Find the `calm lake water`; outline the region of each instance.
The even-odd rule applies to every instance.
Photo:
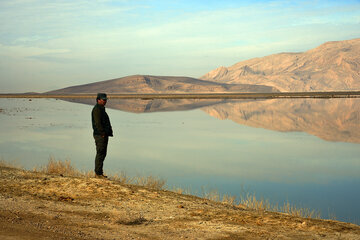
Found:
[[[246,193],[255,193],[258,198],[264,198],[273,203],[281,203],[289,201],[297,206],[319,210],[324,218],[335,215],[338,220],[360,224],[360,99],[353,99],[282,99],[253,101],[235,100],[123,100],[110,99],[107,109],[114,131],[114,137],[110,139],[108,153],[104,167],[107,174],[124,171],[129,175],[151,175],[166,179],[168,185],[190,190],[196,194],[201,194],[202,189],[211,190],[216,189],[222,194],[240,195]],[[90,112],[96,100],[90,99],[65,101],[53,99],[0,99],[0,158],[7,161],[14,161],[29,169],[46,163],[51,155],[60,160],[70,159],[74,166],[83,170],[92,170],[94,166],[95,146],[92,133]]]

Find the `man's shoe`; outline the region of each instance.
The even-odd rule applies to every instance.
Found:
[[[95,178],[103,179],[107,179],[107,176],[103,175],[101,175],[95,174]]]

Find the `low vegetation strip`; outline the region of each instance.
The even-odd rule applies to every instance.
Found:
[[[165,190],[158,186],[151,186],[147,187],[124,183],[115,179],[111,180],[97,179],[87,174],[83,174],[72,167],[69,161],[63,163],[50,159],[48,166],[37,168],[35,172],[12,167],[5,162],[0,163],[0,239],[115,239],[255,239],[360,239],[360,226],[348,223],[300,217],[288,214],[265,211],[261,205],[258,209],[251,209],[245,206],[228,204]],[[251,199],[252,204],[257,200]]]
[[[108,94],[110,98],[125,99],[262,99],[285,98],[355,98],[360,97],[360,91],[328,91],[326,92],[285,92],[263,93],[181,93],[159,94]],[[61,99],[78,98],[96,98],[96,93],[92,94],[66,94],[62,95],[56,94],[0,94],[0,98],[57,98]]]
[[[279,212],[285,213],[296,216],[308,218],[315,218],[320,219],[321,215],[319,212],[305,208],[299,208],[287,202],[282,207],[272,204],[267,200],[256,198],[255,194],[244,194],[239,197],[228,195],[222,195],[216,190],[207,191],[203,189],[203,190],[199,197],[213,201],[231,205],[237,207],[245,207],[256,210]],[[80,177],[94,177],[92,172],[82,172],[73,167],[70,160],[60,161],[51,156],[46,166],[36,167],[32,170],[35,172],[39,172],[47,174],[55,174],[63,176]],[[146,187],[155,190],[166,190],[166,180],[152,176],[138,176],[130,177],[125,172],[121,172],[109,177],[110,180],[124,184],[128,184]],[[184,190],[177,188],[174,192],[185,194]],[[11,164],[1,163],[5,166],[11,166]],[[190,189],[186,194],[191,194]]]

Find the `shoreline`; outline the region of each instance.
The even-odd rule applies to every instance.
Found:
[[[286,98],[360,98],[360,91],[326,91],[322,92],[285,92],[263,93],[180,93],[144,94],[114,94],[108,93],[108,98],[119,99],[144,99],[148,100],[155,99],[263,99]],[[2,93],[4,94],[0,94],[0,98],[57,98],[61,99],[76,98],[95,98],[96,94],[46,94],[41,93],[37,94],[12,93],[6,94]]]
[[[290,239],[360,239],[360,225],[336,221],[300,217],[282,213],[251,209],[241,205],[236,206],[190,195],[186,195],[170,191],[122,183],[114,180],[106,180],[89,177],[79,177],[62,174],[53,174],[23,170],[0,165],[0,239],[13,239],[17,237],[27,237],[26,239],[139,239]]]

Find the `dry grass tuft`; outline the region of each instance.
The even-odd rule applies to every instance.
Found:
[[[202,194],[201,192],[201,197],[207,199],[212,200],[210,201],[221,202],[221,197],[219,192],[217,191],[219,190],[213,190],[207,191],[203,188],[201,188]]]
[[[278,205],[273,205],[267,200],[263,200],[265,199],[258,200],[255,195],[256,194],[249,195],[251,194],[247,194],[245,198],[241,196],[239,205],[244,205],[249,208],[257,210],[269,211],[286,213],[295,216],[307,218],[317,218],[317,219],[321,218],[321,216],[320,212],[306,208],[299,208],[294,205],[292,205],[288,202],[284,203],[282,207],[278,207]]]
[[[14,168],[17,169],[23,169],[23,167],[19,164],[14,161],[11,162],[7,161],[6,161],[2,158],[0,158],[0,167]]]
[[[235,205],[236,203],[236,198],[235,196],[227,195],[223,195],[222,200],[221,202],[226,204]]]
[[[142,186],[153,189],[160,190],[164,189],[166,182],[166,180],[157,177],[151,176],[141,176],[129,177],[125,172],[121,172],[110,177],[111,179],[119,182],[123,184],[130,184]]]
[[[55,174],[67,176],[80,177],[90,178],[94,177],[94,173],[92,171],[82,172],[79,171],[71,165],[71,161],[69,160],[62,161],[57,159],[56,161],[54,157],[50,157],[47,165],[39,167],[34,168],[32,171],[45,173],[50,174]],[[142,186],[153,189],[160,190],[165,188],[166,180],[161,179],[157,177],[149,176],[144,177],[144,176],[129,177],[125,172],[121,172],[113,176],[109,176],[109,179],[119,182],[122,184],[130,184]]]
[[[290,215],[302,217],[309,218],[317,218],[317,219],[321,218],[321,216],[320,212],[306,208],[299,208],[294,205],[292,205],[288,202],[287,202],[279,209],[276,210],[278,211],[290,214]]]
[[[240,199],[240,204],[252,209],[259,210],[268,210],[270,211],[275,209],[270,205],[270,204],[268,200],[263,200],[265,199],[258,200],[254,193],[253,195],[247,194],[245,197],[241,196]]]
[[[236,196],[229,195],[227,194],[221,195],[217,190],[213,190],[207,191],[202,188],[202,192],[201,197],[208,199],[212,201],[220,202],[225,204],[236,205]]]
[[[119,219],[115,221],[115,223],[125,225],[140,225],[148,221],[147,218],[146,220],[142,211],[136,212],[132,212],[130,208],[128,207],[125,208],[126,213],[122,213],[120,218]]]
[[[160,190],[163,189],[166,183],[166,181],[157,177],[151,176],[147,176],[145,177],[137,177],[135,180],[135,184],[138,185],[148,187],[148,188]]]
[[[190,188],[186,188],[186,189],[179,187],[175,187],[175,186],[171,188],[168,188],[168,190],[179,194],[188,195],[194,195],[191,190]]]
[[[269,200],[263,199],[257,199],[255,194],[246,194],[245,196],[241,195],[239,201],[237,201],[237,197],[233,196],[225,194],[226,195],[221,195],[217,190],[205,191],[202,187],[202,192],[201,197],[214,201],[232,205],[237,206],[247,207],[247,208],[261,211],[265,211],[280,212],[289,214],[293,216],[297,216],[307,218],[317,218],[317,219],[321,218],[320,212],[306,208],[299,208],[294,205],[292,205],[288,202],[284,203],[282,207],[278,207],[278,205],[274,205],[269,202]],[[177,192],[181,192],[179,189]]]
[[[50,157],[48,162],[46,166],[43,166],[39,168],[34,168],[33,170],[37,172],[40,172],[48,174],[54,174],[70,176],[84,176],[80,172],[71,165],[71,161],[69,160],[62,161],[60,160],[55,160],[55,158],[54,157]]]
[[[336,214],[333,212],[329,210],[328,215],[328,219],[333,220],[337,220]]]
[[[132,184],[133,182],[133,178],[129,177],[126,173],[127,172],[122,171],[121,172],[114,175],[112,177],[113,180],[121,183],[122,184]]]
[[[87,178],[94,178],[95,174],[94,176],[94,171],[81,171],[80,174],[80,176]]]

